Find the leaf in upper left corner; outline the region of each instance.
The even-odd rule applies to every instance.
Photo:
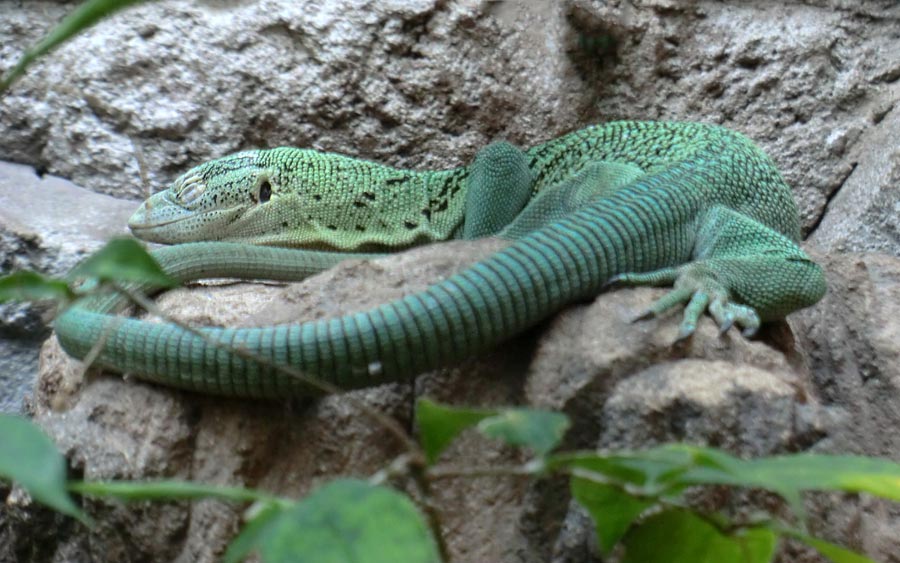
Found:
[[[171,287],[177,285],[176,281],[166,274],[158,263],[142,245],[132,238],[122,237],[112,239],[102,248],[83,261],[70,272],[69,277],[74,279],[89,278],[95,278],[101,281],[130,282],[147,283],[159,287]]]
[[[14,81],[24,74],[26,69],[38,58],[48,53],[72,37],[93,25],[105,17],[130,5],[135,4],[144,0],[88,0],[76,8],[48,33],[35,45],[24,52],[17,63],[5,74],[0,79],[0,93],[11,86]]]
[[[51,300],[65,303],[76,297],[66,282],[57,279],[46,277],[33,271],[21,270],[0,278],[0,303],[11,301],[38,301]]]

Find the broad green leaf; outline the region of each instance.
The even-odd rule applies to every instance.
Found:
[[[149,283],[159,287],[171,287],[177,283],[165,273],[156,261],[134,238],[113,238],[102,248],[82,262],[70,272],[69,277],[76,279],[83,278],[96,278],[102,281],[133,282]]]
[[[863,555],[837,545],[830,542],[809,536],[797,534],[793,536],[814,548],[829,559],[834,563],[875,563],[875,561]]]
[[[642,451],[607,454],[595,452],[575,452],[559,454],[548,459],[548,469],[578,468],[602,475],[614,483],[628,484],[644,488],[644,494],[655,495],[679,490],[685,486],[680,481],[682,475],[690,469],[700,466],[720,470],[724,461],[717,456],[720,452],[679,445],[669,445]]]
[[[65,302],[74,298],[74,293],[64,281],[46,277],[31,271],[18,271],[4,277],[0,278],[0,303],[10,301],[33,301],[50,300]]]
[[[268,503],[252,516],[237,537],[229,545],[223,559],[224,563],[238,563],[244,560],[255,548],[259,543],[268,526],[285,511],[286,507],[276,503]]]
[[[24,73],[28,66],[38,58],[51,51],[65,41],[78,33],[94,24],[104,17],[141,0],[87,0],[66,17],[37,44],[31,48],[25,51],[15,66],[5,75],[0,83],[0,93],[7,88]]]
[[[602,552],[605,557],[627,531],[631,524],[640,514],[653,505],[653,501],[632,496],[618,487],[593,481],[589,479],[574,477],[571,481],[571,490],[574,498],[587,509],[594,521],[598,540]]]
[[[416,412],[416,418],[420,432],[420,439],[429,464],[434,463],[440,454],[453,440],[459,433],[486,418],[497,414],[496,410],[461,408],[452,407],[434,402],[426,398],[422,398],[417,401]]]
[[[264,522],[261,529],[251,532],[255,537],[241,545],[240,549],[257,551],[265,563],[355,563],[359,562],[374,563],[432,563],[441,561],[436,546],[422,516],[408,498],[386,487],[375,486],[359,480],[341,479],[327,484],[279,515]]]
[[[66,490],[66,468],[64,459],[51,440],[32,423],[22,417],[0,414],[0,477],[10,479],[18,483],[35,499],[64,514],[86,521],[86,517],[69,496]]]
[[[900,500],[900,464],[888,460],[855,456],[818,455],[809,453],[743,460],[716,449],[682,445],[671,445],[644,451],[618,453],[611,455],[589,452],[577,452],[554,456],[547,462],[550,468],[577,467],[604,475],[615,481],[644,487],[650,494],[657,494],[657,489],[670,487],[674,489],[695,485],[717,484],[768,489],[779,493],[794,505],[799,505],[800,492],[811,490],[836,490],[852,492],[864,492],[894,500]]]
[[[489,437],[500,439],[512,445],[529,447],[539,456],[544,456],[559,444],[570,425],[570,421],[566,415],[557,412],[527,409],[508,409],[500,412],[496,415],[485,419],[478,423],[479,430],[485,435]]]
[[[894,500],[900,500],[900,464],[888,460],[855,456],[825,455],[803,453],[799,454],[747,460],[732,459],[726,471],[717,471],[707,467],[693,469],[683,477],[692,484],[727,484],[740,486],[765,488],[778,491],[835,490],[851,492],[864,492]]]
[[[624,538],[625,555],[621,563],[769,563],[774,553],[777,542],[777,534],[766,528],[756,528],[741,530],[732,535],[725,535],[713,525],[687,510],[673,509],[654,515],[630,531]]]

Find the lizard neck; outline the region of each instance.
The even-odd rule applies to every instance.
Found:
[[[279,206],[296,217],[297,229],[288,228],[255,242],[259,244],[286,245],[341,250],[367,251],[399,248],[457,237],[464,218],[466,168],[437,171],[418,171],[395,168],[377,163],[329,153],[321,153],[304,149],[280,148],[265,151],[263,166],[267,159],[283,178]]]

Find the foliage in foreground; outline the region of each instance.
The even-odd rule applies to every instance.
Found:
[[[528,473],[539,479],[553,473],[571,475],[571,494],[593,516],[600,550],[606,555],[617,547],[624,563],[689,562],[770,562],[780,537],[791,537],[808,543],[836,563],[869,562],[869,558],[808,535],[768,515],[751,522],[729,522],[720,514],[702,514],[683,505],[682,494],[688,486],[721,484],[768,489],[791,500],[807,490],[832,490],[862,492],[900,501],[900,464],[863,457],[806,454],[742,460],[710,448],[670,445],[642,451],[609,453],[593,452],[548,453],[560,442],[569,422],[563,414],[525,409],[473,410],[448,407],[423,399],[418,402],[416,417],[425,454],[434,461],[458,433],[472,425],[484,434],[534,451],[532,460],[509,474]],[[266,562],[299,561],[440,562],[440,543],[429,523],[406,495],[372,480],[335,479],[298,501],[248,489],[208,486],[187,482],[66,482],[63,459],[48,438],[30,422],[14,416],[0,414],[0,476],[17,482],[36,500],[91,525],[69,493],[133,501],[213,498],[252,505],[247,511],[247,524],[229,547],[224,561],[238,562],[254,551]],[[433,461],[423,471],[428,480],[448,477]],[[503,470],[493,473],[502,479]],[[472,474],[484,473],[473,467]]]
[[[900,464],[866,457],[803,454],[744,460],[711,448],[671,445],[635,452],[555,452],[571,422],[564,414],[523,408],[479,409],[448,407],[422,398],[417,405],[418,442],[402,435],[407,452],[369,480],[335,479],[300,500],[281,498],[260,491],[175,481],[139,482],[66,482],[65,461],[48,438],[27,419],[0,415],[0,478],[15,481],[39,502],[90,525],[91,521],[69,494],[130,500],[217,499],[249,505],[244,529],[229,546],[225,561],[239,561],[254,551],[266,562],[297,561],[385,561],[432,562],[447,558],[438,517],[425,518],[407,496],[382,484],[386,477],[409,477],[429,490],[428,483],[448,477],[526,475],[537,479],[560,474],[569,476],[572,496],[593,516],[599,548],[604,555],[616,550],[624,563],[689,562],[720,562],[763,563],[771,560],[781,537],[790,537],[809,544],[836,563],[870,562],[869,558],[805,534],[801,493],[813,489],[865,493],[900,501]],[[54,300],[65,306],[86,295],[129,283],[168,288],[173,282],[134,239],[115,239],[74,269],[65,281],[28,272],[18,272],[0,279],[0,300]],[[723,515],[699,513],[686,505],[682,495],[688,487],[727,486],[763,489],[779,494],[794,511],[793,525],[769,514],[747,522],[729,522]],[[438,464],[442,452],[460,433],[474,427],[485,436],[531,451],[531,460],[521,466],[468,468],[454,471]],[[365,405],[357,405],[377,422],[384,420]]]

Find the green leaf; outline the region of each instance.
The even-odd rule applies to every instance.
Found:
[[[786,535],[792,537],[809,545],[817,550],[824,555],[834,563],[876,563],[872,559],[827,541],[820,539],[792,530],[780,530]]]
[[[734,535],[725,535],[711,524],[689,511],[680,509],[673,509],[654,515],[628,533],[624,541],[625,555],[621,563],[769,563],[774,553],[777,542],[777,534],[765,527],[740,530]]]
[[[276,517],[267,518],[261,525],[262,529],[251,532],[252,537],[238,547],[246,553],[257,550],[265,563],[295,562],[336,563],[392,563],[400,561],[411,563],[429,563],[441,561],[436,546],[422,516],[408,498],[386,487],[375,486],[359,480],[343,479],[331,482]]]
[[[563,467],[580,469],[599,474],[615,483],[632,485],[642,488],[642,493],[648,495],[657,495],[676,492],[686,486],[681,481],[682,475],[689,470],[698,466],[720,469],[722,461],[712,454],[719,454],[714,450],[703,450],[689,446],[675,445],[668,445],[642,451],[607,454],[592,452],[575,452],[559,454],[548,459],[548,469],[557,469]]]
[[[571,490],[574,498],[587,509],[594,521],[598,540],[603,555],[607,556],[616,544],[628,530],[634,520],[645,510],[654,505],[654,501],[635,497],[618,487],[575,476],[571,482]]]
[[[453,440],[459,433],[486,418],[497,414],[497,410],[481,410],[465,408],[457,408],[437,403],[426,398],[422,398],[417,401],[416,412],[416,418],[420,432],[420,439],[429,464],[434,463],[440,454]]]
[[[801,492],[811,490],[837,490],[851,492],[864,492],[894,500],[900,500],[900,464],[887,460],[857,456],[818,455],[809,453],[743,460],[716,449],[682,445],[670,445],[639,452],[627,452],[608,455],[591,452],[568,453],[552,457],[548,462],[549,468],[576,467],[602,474],[616,481],[632,484],[650,489],[651,485],[679,487],[714,484],[761,488],[777,492],[793,503],[797,503]]]
[[[158,287],[172,287],[178,283],[165,273],[156,261],[135,239],[122,237],[110,240],[106,245],[77,266],[70,272],[69,277],[74,279],[85,278],[96,278],[102,281],[129,282],[136,282],[152,284]]]
[[[101,19],[119,10],[143,0],[90,0],[83,3],[65,18],[54,28],[36,45],[26,51],[14,67],[5,75],[0,83],[0,92],[6,89],[18,78],[24,73],[28,66],[38,58],[49,52],[71,37],[93,25]]]
[[[542,456],[548,453],[559,444],[570,425],[570,421],[566,415],[557,412],[528,409],[506,409],[496,415],[479,422],[478,427],[483,434],[489,437],[500,439],[512,445],[530,447],[537,455]]]
[[[60,302],[66,302],[71,300],[76,296],[64,281],[46,277],[31,271],[18,271],[4,277],[0,278],[0,303],[10,301],[31,301],[52,300]]]
[[[276,503],[267,503],[251,517],[238,536],[229,545],[223,559],[223,563],[238,563],[246,558],[260,542],[268,526],[285,511],[286,507]]]
[[[748,461],[741,469],[739,475],[758,484],[789,486],[801,490],[838,490],[852,492],[863,492],[900,502],[900,465],[890,460],[853,456],[798,454],[800,455],[781,456]]]
[[[801,519],[805,516],[801,500],[801,492],[811,490],[835,490],[851,492],[864,492],[894,500],[900,500],[900,464],[887,460],[857,456],[822,455],[806,453],[748,460],[742,460],[728,456],[730,460],[726,462],[724,470],[702,467],[691,468],[682,478],[686,484],[723,484],[737,486],[765,488],[779,493],[786,499]],[[725,454],[720,454],[721,459],[726,459]]]
[[[35,499],[66,515],[72,516],[86,522],[87,518],[75,504],[66,491],[66,465],[63,457],[57,450],[53,442],[35,425],[26,419],[0,413],[0,477],[11,479],[20,485]]]

